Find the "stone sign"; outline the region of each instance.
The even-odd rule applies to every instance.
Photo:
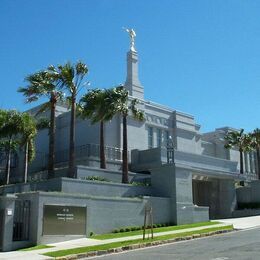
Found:
[[[86,235],[86,207],[67,206],[53,205],[44,205],[43,216],[43,235]]]

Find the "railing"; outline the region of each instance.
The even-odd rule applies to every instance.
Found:
[[[257,173],[255,173],[245,172],[244,175],[248,181],[258,180],[258,176]]]
[[[99,159],[100,157],[100,146],[97,144],[84,144],[86,145],[76,146],[75,149],[76,160],[77,160],[85,158],[94,158]],[[37,153],[35,159],[29,167],[30,172],[32,172],[43,171],[47,169],[48,158],[48,154],[44,153]],[[121,161],[122,159],[122,151],[120,148],[114,147],[105,146],[105,152],[106,160],[115,161]],[[65,149],[67,150],[62,150],[55,153],[55,164],[66,163],[69,161],[69,149]]]
[[[79,146],[75,147],[75,150],[76,158],[79,159],[83,157],[88,157],[99,158],[100,156],[100,146],[96,144],[86,144]],[[121,153],[122,155],[121,149],[114,147],[110,147],[106,146],[105,149],[105,155],[107,160],[118,161],[122,160],[121,159]],[[55,163],[59,163],[66,162],[69,160],[69,150],[67,149],[55,153]]]
[[[0,169],[3,168],[1,169],[5,169],[6,165],[6,162],[7,158],[6,153],[5,153],[2,151],[0,151]],[[13,154],[12,152],[11,157],[11,168],[16,168],[17,166],[17,154]]]

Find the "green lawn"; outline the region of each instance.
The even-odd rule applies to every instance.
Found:
[[[142,239],[138,239],[134,240],[119,242],[115,242],[107,244],[100,245],[94,246],[82,247],[64,250],[61,250],[52,252],[48,252],[42,255],[53,257],[60,257],[75,254],[85,253],[88,252],[102,250],[107,250],[112,248],[116,248],[135,244],[140,244],[149,243],[153,241],[157,241],[170,239],[180,237],[190,236],[194,234],[200,234],[221,230],[233,230],[233,226],[229,224],[229,226],[222,227],[218,227],[206,228],[201,230],[190,232],[185,232],[177,234],[166,235],[162,236],[154,237],[154,239],[151,239],[143,241]]]
[[[27,248],[20,249],[17,251],[29,251],[43,249],[48,248],[52,248],[55,246],[42,245],[38,245],[36,246],[35,246]]]
[[[172,226],[156,228],[153,229],[154,233],[158,233],[161,232],[179,230],[189,228],[199,227],[212,225],[219,224],[220,224],[220,222],[214,221],[210,221],[208,222],[204,222],[189,224],[182,225],[176,226]],[[124,237],[139,235],[143,234],[143,230],[139,230],[137,231],[133,231],[118,233],[113,233],[96,235],[91,237],[91,238],[103,240],[108,239]]]

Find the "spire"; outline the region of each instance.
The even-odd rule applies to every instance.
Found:
[[[136,98],[143,99],[144,99],[144,90],[139,80],[138,73],[138,57],[137,52],[135,48],[135,40],[136,34],[134,30],[132,29],[127,29],[123,28],[129,33],[130,39],[130,49],[127,53],[127,76],[125,84],[125,88],[128,90],[130,95]]]

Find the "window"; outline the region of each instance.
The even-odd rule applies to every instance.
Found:
[[[148,148],[153,148],[153,128],[152,127],[148,127]]]
[[[157,147],[161,147],[162,145],[162,130],[161,129],[157,129]]]

